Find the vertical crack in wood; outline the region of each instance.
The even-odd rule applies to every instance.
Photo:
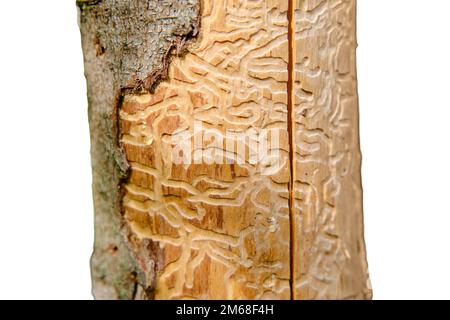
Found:
[[[294,206],[295,205],[294,194],[294,162],[295,146],[293,136],[294,119],[292,115],[294,107],[294,88],[293,84],[294,82],[295,70],[294,66],[295,56],[294,44],[295,30],[295,5],[293,0],[289,0],[288,13],[288,45],[289,49],[287,94],[288,98],[287,121],[289,140],[289,152],[290,170],[289,193],[289,206],[290,240],[290,280],[291,300],[295,300],[295,292],[294,288],[295,282],[295,254],[296,250],[295,231]]]

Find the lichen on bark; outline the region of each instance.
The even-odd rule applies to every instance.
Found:
[[[118,115],[123,95],[128,92],[141,92],[152,91],[166,75],[171,56],[182,53],[186,45],[196,37],[199,25],[201,0],[78,0],[79,19],[87,84],[91,141],[91,150],[93,177],[93,192],[95,215],[95,238],[94,251],[91,261],[93,292],[95,298],[106,299],[119,299],[152,298],[155,276],[152,269],[143,270],[142,265],[137,262],[133,253],[142,250],[151,250],[151,245],[144,247],[136,247],[123,221],[121,210],[122,193],[121,185],[128,174],[128,166],[119,144]],[[146,266],[156,265],[156,261],[145,261]],[[152,260],[155,256],[154,251],[146,255]]]

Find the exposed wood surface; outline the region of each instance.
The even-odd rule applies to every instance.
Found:
[[[153,241],[158,252],[155,270],[157,274],[156,298],[247,299],[290,298],[289,229],[288,186],[289,178],[289,147],[287,141],[287,96],[288,26],[286,1],[204,1],[199,41],[189,48],[189,54],[170,63],[169,80],[160,84],[156,93],[137,96],[126,96],[120,114],[124,148],[131,167],[131,174],[124,199],[125,215],[138,242]],[[205,126],[217,129],[223,137],[227,129],[267,128],[281,132],[281,153],[283,165],[271,175],[262,174],[264,167],[250,163],[248,156],[244,164],[204,164],[208,160],[203,158],[200,164],[174,165],[171,156],[171,135],[176,129],[183,128],[194,134],[194,120],[201,120]],[[207,148],[211,141],[205,141],[201,148]],[[246,140],[246,150],[251,147]]]
[[[295,196],[294,216],[295,232],[294,297],[300,299],[331,299],[370,298],[371,292],[368,277],[363,231],[362,210],[362,188],[361,188],[357,84],[356,73],[356,29],[355,0],[324,0],[312,1],[296,0],[295,17],[295,55],[294,110],[293,114],[294,130],[294,169],[293,173]]]
[[[355,57],[355,0],[202,0],[201,17],[197,20],[193,10],[188,14],[190,23],[176,22],[192,40],[176,37],[160,43],[159,53],[154,56],[134,41],[138,55],[128,57],[142,61],[145,69],[116,76],[117,103],[111,106],[111,115],[118,117],[116,152],[123,152],[124,162],[128,168],[125,179],[112,181],[123,191],[113,199],[120,201],[120,212],[114,221],[97,220],[96,247],[99,257],[120,256],[127,249],[131,260],[124,272],[136,283],[131,295],[120,298],[150,299],[337,299],[370,298],[363,232],[358,123],[358,107]],[[267,139],[277,136],[279,144],[271,150],[279,161],[275,164],[259,157],[253,137],[227,136],[227,131],[248,132],[269,132]],[[102,39],[84,45],[89,83],[89,60],[109,52]],[[190,155],[180,152],[186,163],[177,163],[173,149],[180,133],[191,144]],[[111,297],[107,279],[94,282],[98,298]],[[117,245],[117,237],[104,239],[105,228],[113,226],[120,231],[123,244]],[[188,31],[192,21],[199,21],[198,34]],[[167,70],[167,78],[160,83],[154,75],[164,75]],[[100,270],[108,277],[117,270]],[[117,49],[114,58],[125,54]],[[93,140],[100,134],[93,129]],[[197,131],[200,121],[204,131]],[[94,169],[95,174],[109,174]],[[204,139],[199,145],[199,133]],[[125,33],[135,32],[127,28]]]

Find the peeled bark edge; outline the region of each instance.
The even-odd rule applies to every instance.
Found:
[[[79,23],[84,57],[85,75],[87,82],[88,112],[90,125],[94,207],[95,213],[95,241],[91,264],[93,296],[98,299],[152,299],[155,279],[154,269],[146,266],[157,266],[158,254],[151,242],[145,246],[137,245],[123,220],[122,211],[122,184],[127,179],[129,166],[123,154],[119,139],[119,125],[118,116],[122,99],[126,93],[152,92],[161,80],[167,77],[167,69],[172,56],[182,54],[188,44],[196,39],[200,22],[200,0],[176,0],[170,1],[144,0],[78,0]],[[139,262],[134,254],[142,250],[146,251],[150,261]]]

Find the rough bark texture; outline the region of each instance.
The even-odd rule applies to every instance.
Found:
[[[128,175],[129,168],[119,145],[118,116],[118,109],[125,93],[152,89],[164,75],[171,55],[181,53],[187,41],[197,33],[200,5],[197,0],[161,1],[127,0],[105,0],[101,1],[78,1],[80,26],[88,91],[89,117],[91,132],[91,148],[93,172],[93,190],[95,213],[95,242],[92,262],[93,293],[96,298],[121,299],[133,299],[138,294],[149,298],[153,297],[154,283],[154,275],[151,270],[145,271],[139,268],[135,257],[127,244],[130,235],[121,213],[122,192],[121,183]],[[152,268],[150,260],[148,268]]]
[[[93,290],[96,298],[123,299],[263,299],[323,299],[370,298],[363,234],[355,58],[355,0],[202,0],[105,0],[78,2],[88,91],[91,134],[96,235],[92,266]],[[237,162],[226,161],[236,155],[240,138],[226,136],[226,130],[244,131],[250,129],[280,137],[276,152],[280,165],[273,168],[252,158],[253,139],[244,140],[245,157]],[[183,131],[195,147],[191,155],[194,160],[199,149],[205,152],[199,161],[177,165],[173,158],[174,137]],[[206,140],[196,146],[195,121],[202,121],[205,130],[216,130]],[[224,139],[224,144],[218,146],[217,139]]]

